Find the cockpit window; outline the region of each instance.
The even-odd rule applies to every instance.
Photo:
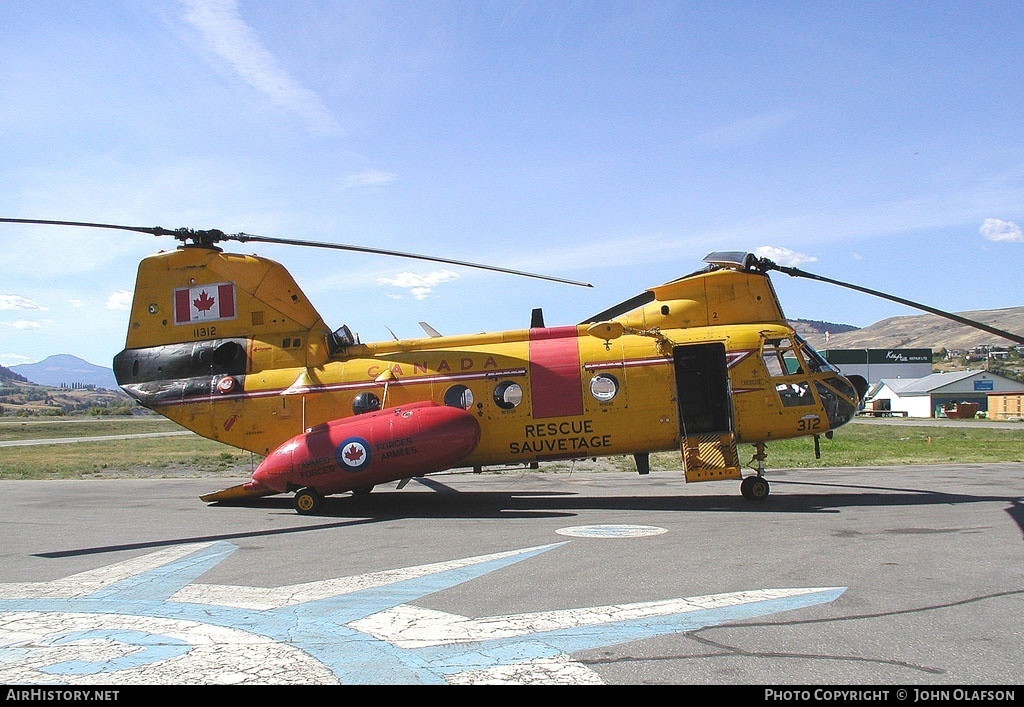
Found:
[[[794,347],[794,343],[791,339],[786,338],[782,339],[773,339],[765,340],[762,355],[770,376],[775,377],[788,376],[804,372],[799,358]]]
[[[777,384],[776,389],[784,406],[788,407],[814,404],[814,400],[807,381],[796,381],[798,382],[783,384]]]
[[[801,359],[796,349],[797,343],[794,339],[783,338],[779,339],[765,339],[761,355],[771,378],[786,378],[775,382],[775,388],[784,406],[789,407],[815,404],[808,380],[799,378],[806,373]]]

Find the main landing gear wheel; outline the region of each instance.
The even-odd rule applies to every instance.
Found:
[[[293,501],[295,510],[300,514],[307,515],[318,513],[322,507],[325,498],[313,488],[309,487],[300,488],[296,493]]]
[[[759,501],[764,500],[770,494],[770,487],[768,481],[761,476],[748,476],[741,481],[741,493],[746,499]]]

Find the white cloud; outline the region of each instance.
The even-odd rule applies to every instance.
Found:
[[[0,322],[0,325],[22,330],[32,330],[41,328],[40,324],[36,322],[25,320],[19,320],[12,322]]]
[[[395,181],[398,175],[381,170],[371,170],[373,169],[347,175],[342,182],[342,189],[349,189],[363,187],[379,187]]]
[[[781,266],[794,267],[807,262],[816,262],[818,258],[784,248],[770,246],[762,246],[755,249],[754,253],[759,257],[766,258]]]
[[[7,310],[26,309],[46,311],[48,309],[40,305],[28,298],[18,295],[0,294],[0,310]]]
[[[132,292],[125,290],[121,290],[111,293],[108,297],[106,303],[106,308],[110,310],[117,310],[122,311],[130,309],[132,300]]]
[[[378,278],[378,284],[389,285],[409,290],[410,295],[419,300],[425,299],[436,285],[458,279],[459,275],[451,270],[438,270],[425,275],[420,275],[409,272],[403,272],[392,278]]]
[[[199,31],[208,49],[229,63],[245,82],[268,97],[276,105],[301,114],[316,133],[335,134],[340,132],[340,126],[317,95],[294,80],[278,63],[273,54],[266,49],[253,29],[240,17],[237,0],[184,0],[185,20]]]
[[[1019,225],[1015,223],[994,218],[986,218],[978,230],[988,241],[1024,242],[1024,233]]]
[[[0,353],[0,364],[6,367],[34,361],[34,360],[26,356],[14,353]]]

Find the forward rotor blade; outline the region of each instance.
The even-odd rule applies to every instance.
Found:
[[[995,335],[1015,342],[1019,344],[1024,344],[1024,336],[1011,333],[971,319],[886,293],[857,285],[836,280],[804,271],[794,267],[780,266],[765,258],[760,258],[757,263],[758,268],[762,270],[776,270],[794,277],[802,277],[820,281],[852,289],[912,307]]]
[[[172,236],[184,242],[190,240],[200,245],[212,245],[217,242],[228,240],[243,242],[249,241],[266,243],[330,249],[407,258],[448,264],[498,272],[584,287],[593,287],[592,284],[546,275],[459,260],[361,246],[261,236],[243,233],[228,234],[216,229],[206,230],[197,230],[182,228],[172,230],[159,227],[140,227],[99,223],[32,219],[0,218],[0,222],[47,225],[54,225],[114,229],[145,233],[157,236]]]

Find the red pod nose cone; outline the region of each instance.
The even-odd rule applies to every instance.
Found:
[[[289,440],[268,455],[253,474],[253,480],[281,493],[310,485],[323,494],[338,493],[383,482],[422,475],[450,468],[472,451],[480,440],[480,427],[475,418],[464,409],[423,402],[327,422]]]
[[[300,446],[304,447],[303,435],[299,435],[289,440],[272,451],[259,465],[252,474],[252,481],[280,492],[286,491],[291,474],[293,454],[294,450]]]

